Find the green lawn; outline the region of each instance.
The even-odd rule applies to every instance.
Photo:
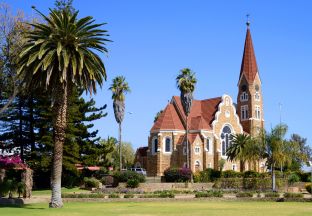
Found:
[[[66,189],[68,188],[62,188],[62,193],[87,193],[90,191],[79,189],[81,188],[75,187],[77,188]],[[32,195],[35,196],[47,196],[51,195],[51,190],[34,190],[33,192],[32,190]]]
[[[312,216],[312,207],[311,203],[284,202],[285,203],[269,202],[257,202],[253,201],[249,202],[237,201],[208,201],[203,200],[199,201],[189,201],[153,202],[118,202],[96,203],[66,203],[63,209],[49,209],[47,204],[38,204],[28,205],[23,208],[5,207],[0,207],[0,216],[12,216],[14,215],[25,216],[81,216],[85,215],[90,216],[97,216],[128,215],[132,216],[139,215],[164,215],[193,216],[200,215],[209,216],[213,215],[230,216],[236,215],[243,216],[269,216],[300,215]]]

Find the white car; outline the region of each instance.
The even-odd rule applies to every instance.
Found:
[[[146,170],[142,168],[130,168],[129,170],[133,171],[139,174],[141,174],[145,176],[146,176]]]

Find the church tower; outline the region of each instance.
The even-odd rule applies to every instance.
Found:
[[[250,30],[250,24],[248,20],[247,25],[247,30],[244,48],[243,56],[238,84],[237,108],[237,112],[244,131],[248,133],[252,136],[255,136],[259,130],[264,127],[263,110],[263,99],[261,82],[260,78],[254,50]]]

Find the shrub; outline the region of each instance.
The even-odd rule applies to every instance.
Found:
[[[159,193],[159,197],[162,198],[174,198],[175,196],[173,192],[171,191],[163,191]]]
[[[284,194],[285,199],[286,198],[303,198],[303,194],[299,193],[288,193],[290,192]]]
[[[17,191],[19,199],[21,196],[21,194],[22,196],[25,191],[26,187],[25,183],[21,182],[20,182],[18,183],[17,184]]]
[[[98,188],[99,186],[99,182],[100,184],[99,180],[98,180],[95,178],[91,177],[91,178],[86,177],[83,179],[85,187],[88,188]]]
[[[209,190],[211,191],[206,191],[196,192],[195,194],[195,198],[210,197],[223,197],[223,192],[218,190]]]
[[[288,180],[288,182],[290,185],[294,185],[293,184],[300,181],[300,177],[295,173],[293,173],[289,175]]]
[[[241,173],[239,172],[238,172],[231,170],[225,170],[227,171],[223,171],[221,175],[223,178],[234,178],[241,177]]]
[[[6,180],[5,180],[1,182],[0,180],[0,197],[4,197],[7,196],[10,190],[10,186]]]
[[[312,183],[308,184],[305,185],[306,190],[310,193],[312,193]]]
[[[145,195],[140,195],[139,198],[159,198],[159,194],[143,194]]]
[[[243,177],[246,178],[256,178],[260,177],[260,173],[259,173],[255,171],[246,171],[243,173]]]
[[[101,193],[91,193],[90,195],[89,193],[89,198],[105,198],[105,194]]]
[[[113,194],[109,194],[108,197],[109,198],[120,198],[119,194],[111,193]]]
[[[115,184],[114,179],[115,178],[111,175],[106,175],[101,178],[101,183],[104,185],[111,185],[111,186],[115,185],[114,182]]]
[[[164,171],[164,177],[166,182],[186,182],[191,180],[192,171],[188,168],[169,168]]]
[[[127,187],[130,188],[137,188],[139,185],[139,180],[135,178],[131,179],[128,179],[127,183]]]
[[[126,194],[125,193],[124,198],[134,198],[134,194]]]
[[[133,171],[123,171],[121,172],[117,172],[113,174],[114,178],[115,178],[120,182],[126,182],[130,179],[136,179],[141,183],[145,182],[145,176],[141,174],[137,173]]]
[[[206,169],[200,172],[197,172],[194,176],[194,182],[212,182],[216,180],[221,177],[221,172],[217,170],[211,169],[213,168],[209,168],[207,169]]]
[[[267,192],[269,193],[265,193],[265,197],[268,198],[278,198],[280,196],[279,193],[275,192]]]
[[[242,179],[238,178],[222,178],[218,180],[217,180],[213,187],[215,188],[222,189],[241,189],[243,187],[242,182],[243,184]]]
[[[241,197],[242,198],[249,197],[253,197],[253,193],[251,192],[240,192],[236,194],[236,197]]]

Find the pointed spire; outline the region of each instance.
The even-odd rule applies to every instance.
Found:
[[[245,42],[244,49],[243,57],[241,66],[240,77],[244,74],[246,78],[248,83],[253,82],[258,72],[258,68],[257,66],[255,54],[252,41],[250,30],[250,26],[249,15],[247,15],[247,20],[246,24],[247,26],[247,30]]]

